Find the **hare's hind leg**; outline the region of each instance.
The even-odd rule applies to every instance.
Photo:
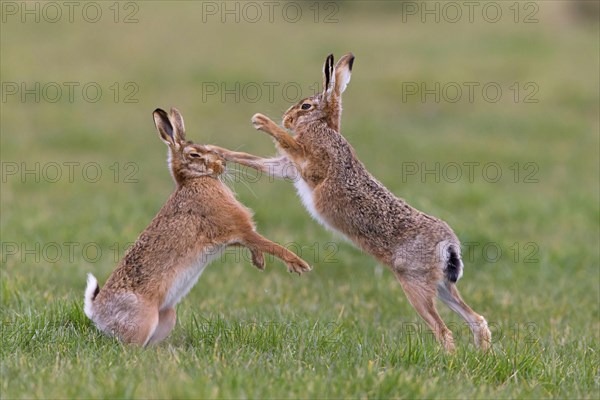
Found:
[[[136,345],[145,346],[149,340],[157,326],[159,321],[157,307],[147,304],[136,295],[132,293],[119,293],[95,303],[93,320],[100,329],[111,336],[115,336],[123,342]]]
[[[395,271],[394,272],[402,287],[409,301],[433,332],[437,340],[442,343],[446,351],[452,353],[455,349],[453,337],[451,332],[447,327],[439,315],[435,305],[437,290],[434,282],[429,282],[426,277],[405,274]]]
[[[489,349],[491,342],[491,333],[488,327],[487,322],[484,317],[474,312],[462,299],[455,284],[448,281],[438,283],[438,296],[447,306],[461,316],[469,326],[473,334],[476,345],[485,351],[485,350]]]
[[[158,324],[159,320],[158,313],[155,307],[144,307],[132,311],[127,319],[120,322],[119,327],[118,337],[125,342],[142,346],[146,346],[150,340]]]
[[[159,320],[157,325],[152,335],[148,341],[147,345],[153,345],[158,343],[165,339],[170,333],[174,327],[176,323],[176,313],[174,308],[168,308],[159,312]]]

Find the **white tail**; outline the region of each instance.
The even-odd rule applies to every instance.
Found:
[[[99,287],[97,279],[90,273],[88,273],[87,284],[85,291],[84,298],[84,313],[88,318],[92,319],[93,312],[92,311],[93,301],[97,294]]]

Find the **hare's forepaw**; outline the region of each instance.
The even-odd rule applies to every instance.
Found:
[[[312,269],[311,268],[306,262],[299,258],[297,258],[297,259],[286,262],[286,264],[290,273],[294,272],[299,274],[300,275],[304,272],[310,271]]]
[[[265,132],[269,132],[272,130],[271,127],[276,124],[266,116],[262,114],[258,113],[252,117],[251,121],[253,125],[256,130],[260,130]]]

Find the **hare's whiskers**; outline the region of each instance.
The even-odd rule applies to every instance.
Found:
[[[234,174],[227,174],[227,178],[232,180],[231,181],[232,185],[239,180],[252,194],[255,198],[259,198],[256,194],[243,178],[243,171],[240,170],[236,168],[232,169],[232,171],[236,173]],[[236,180],[235,178],[240,178]]]

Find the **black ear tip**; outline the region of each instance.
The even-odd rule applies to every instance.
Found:
[[[326,60],[328,65],[332,67],[333,66],[334,58],[333,54],[330,54],[328,55]]]
[[[352,55],[348,63],[349,70],[352,71],[353,65],[355,59],[354,55]]]
[[[158,114],[162,116],[163,115],[167,115],[167,114],[164,110],[160,108],[156,108],[153,112],[153,115]]]

